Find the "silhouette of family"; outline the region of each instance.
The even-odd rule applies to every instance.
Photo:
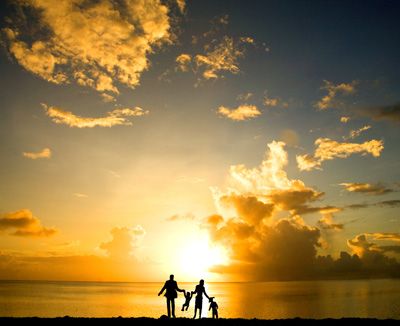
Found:
[[[167,307],[168,318],[176,318],[175,313],[175,300],[178,296],[178,292],[184,292],[185,301],[182,307],[181,311],[187,311],[189,307],[192,298],[195,293],[195,306],[194,315],[193,319],[195,319],[198,311],[199,311],[199,319],[201,318],[203,302],[203,294],[206,296],[210,303],[209,310],[212,310],[212,318],[218,319],[218,304],[214,301],[214,297],[209,297],[205,290],[204,280],[200,280],[199,284],[196,286],[194,291],[189,292],[179,288],[177,283],[174,279],[174,275],[170,275],[170,278],[165,283],[163,287],[158,294],[159,297],[165,290],[165,295],[166,299]]]

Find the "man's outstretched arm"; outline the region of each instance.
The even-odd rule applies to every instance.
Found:
[[[159,297],[162,293],[163,293],[166,288],[166,284],[165,283],[163,287],[158,294]]]

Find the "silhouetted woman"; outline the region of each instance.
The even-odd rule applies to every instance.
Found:
[[[209,297],[206,292],[205,289],[204,284],[204,280],[200,280],[199,284],[197,285],[196,286],[195,291],[192,292],[195,293],[196,293],[195,302],[195,310],[193,319],[197,318],[196,317],[197,310],[199,309],[199,319],[201,318],[202,310],[202,303],[203,299],[202,295],[204,294],[209,300]]]
[[[159,297],[162,294],[164,290],[166,290],[165,297],[166,297],[167,305],[168,316],[170,319],[171,315],[171,308],[172,310],[172,317],[175,318],[175,298],[177,298],[177,291],[182,292],[184,292],[184,290],[178,288],[177,282],[174,279],[174,275],[170,274],[170,279],[166,281],[163,287],[158,294]]]

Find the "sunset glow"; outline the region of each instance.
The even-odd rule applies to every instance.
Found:
[[[1,30],[0,191],[0,280],[27,280],[161,282],[173,273],[180,282],[269,281],[400,278],[400,144],[399,1],[331,1],[93,0],[12,0],[0,2]]]

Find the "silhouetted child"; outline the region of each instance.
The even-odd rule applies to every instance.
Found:
[[[184,311],[186,307],[186,311],[187,311],[189,307],[190,301],[193,295],[193,292],[187,291],[187,293],[186,291],[184,295],[185,297],[185,302],[182,307],[182,311]]]
[[[218,319],[218,304],[214,301],[214,297],[210,297],[209,300],[210,303],[209,310],[213,309],[212,310],[212,318]]]

